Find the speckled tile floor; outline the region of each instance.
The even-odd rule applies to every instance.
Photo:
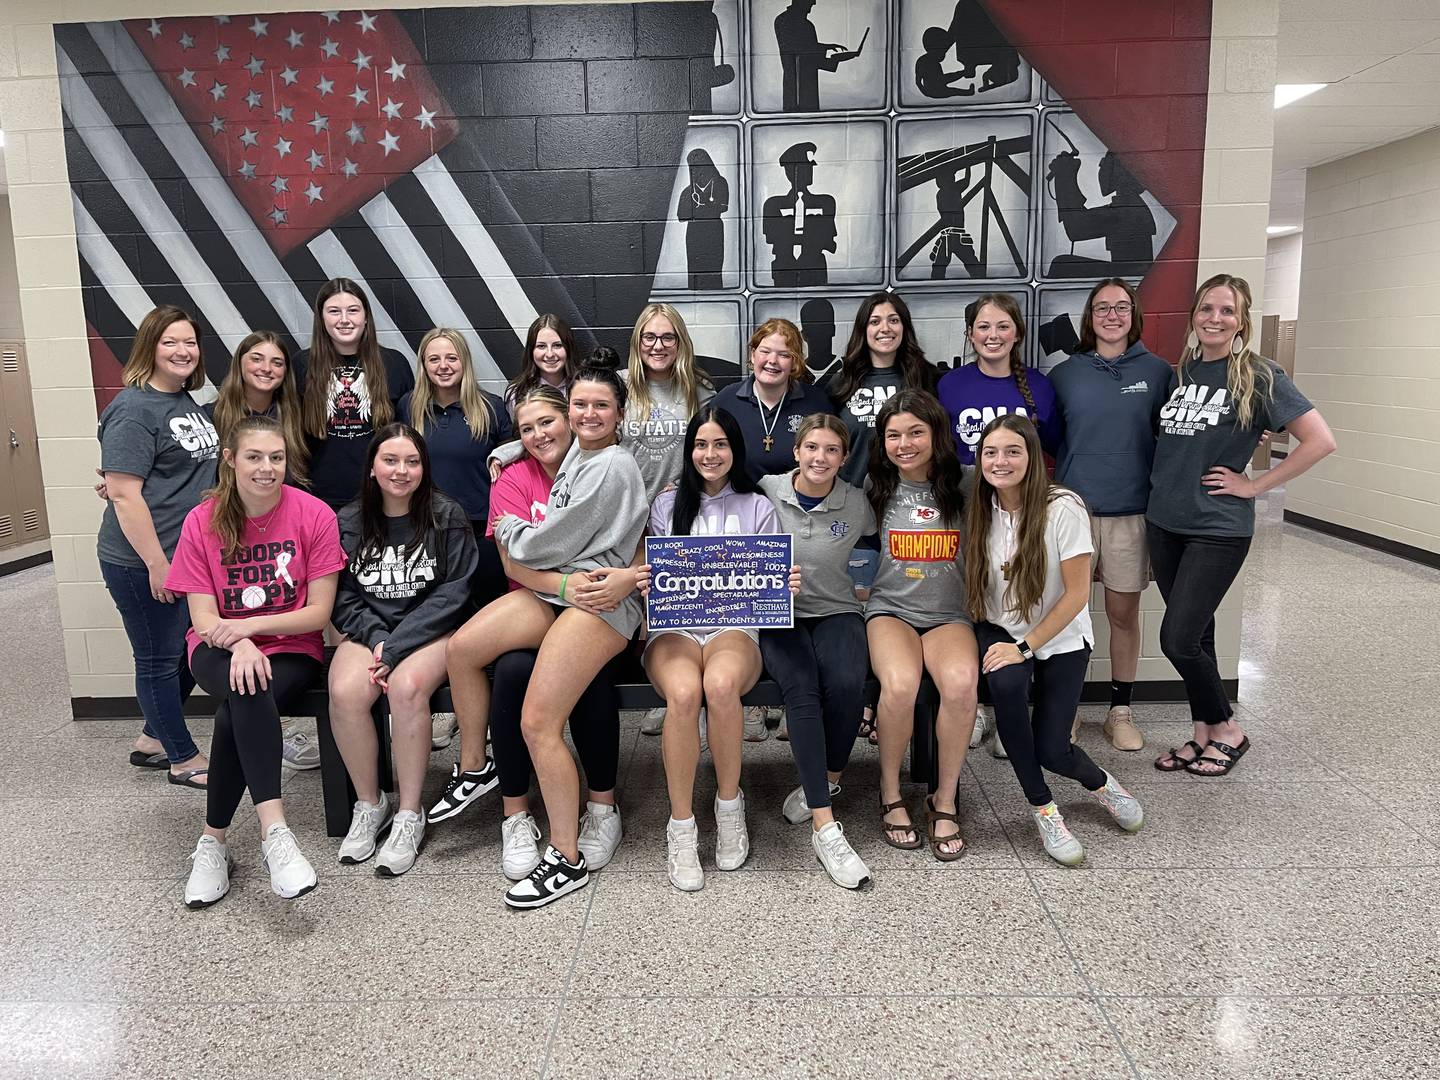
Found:
[[[877,877],[874,890],[857,896],[831,886],[811,856],[805,832],[781,821],[778,806],[794,779],[783,743],[746,748],[754,858],[736,875],[710,874],[700,895],[677,894],[663,877],[664,792],[658,745],[626,718],[621,787],[628,836],[617,859],[581,894],[537,913],[509,913],[500,903],[498,804],[436,829],[415,873],[395,882],[337,864],[322,825],[319,774],[286,775],[288,816],[321,874],[320,888],[297,903],[277,901],[261,871],[248,803],[233,834],[241,864],[231,896],[209,912],[185,911],[179,897],[202,811],[199,797],[125,765],[134,723],[70,721],[52,572],[44,566],[0,580],[0,654],[9,657],[0,705],[0,1077],[894,1076],[1035,1077],[1435,1077],[1440,1066],[1440,942],[1434,915],[1440,868],[1433,761],[1440,574],[1279,523],[1273,499],[1250,563],[1240,713],[1256,745],[1234,776],[1218,781],[1154,773],[1150,754],[1120,755],[1104,745],[1093,708],[1084,744],[1145,801],[1148,827],[1133,838],[1113,830],[1097,809],[1056,785],[1089,857],[1084,869],[1062,870],[1041,855],[1008,765],[979,752],[968,766],[960,800],[973,853],[954,867],[883,846],[872,819],[877,763],[870,747],[859,749],[839,811]],[[1159,704],[1140,711],[1152,747],[1185,739],[1185,708]],[[454,756],[434,754],[429,783],[438,790]]]

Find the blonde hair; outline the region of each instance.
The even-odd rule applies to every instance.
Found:
[[[146,387],[154,376],[156,351],[166,329],[176,322],[188,322],[194,331],[197,345],[197,365],[182,387],[186,391],[198,390],[206,384],[203,357],[200,353],[201,325],[193,315],[174,305],[161,305],[148,313],[142,320],[122,372],[122,381],[126,387]]]
[[[848,456],[851,446],[851,436],[848,428],[838,416],[825,413],[814,413],[803,418],[795,433],[795,445],[797,449],[811,433],[818,430],[824,430],[837,436],[840,441],[843,455]]]
[[[1242,278],[1226,274],[1217,274],[1203,282],[1198,289],[1189,317],[1190,333],[1194,334],[1194,319],[1207,292],[1220,287],[1230,288],[1236,297],[1239,327],[1235,338],[1242,346],[1238,354],[1232,350],[1227,375],[1227,389],[1235,411],[1236,422],[1239,427],[1251,427],[1259,405],[1273,396],[1274,371],[1269,362],[1253,350],[1253,326],[1251,320],[1252,293],[1248,282]],[[1200,356],[1198,345],[1193,352],[1188,349],[1179,366],[1178,377],[1180,385],[1185,385],[1191,364]]]
[[[410,423],[423,437],[426,433],[433,396],[432,386],[425,364],[425,353],[436,340],[444,339],[453,346],[461,367],[459,402],[473,441],[483,441],[490,433],[495,419],[492,408],[486,400],[475,377],[469,346],[459,331],[447,328],[434,328],[423,337],[417,355],[418,376],[415,387],[411,394],[410,411]]]
[[[793,358],[793,366],[788,378],[791,388],[798,383],[807,383],[813,380],[805,359],[805,343],[800,331],[791,321],[781,318],[772,318],[761,324],[750,337],[748,345],[748,353],[752,354],[766,336],[780,335]]]
[[[307,485],[308,446],[305,439],[300,416],[300,400],[289,350],[279,335],[272,331],[255,331],[242,340],[235,352],[226,375],[219,388],[214,410],[214,422],[221,445],[225,443],[229,429],[251,414],[247,403],[243,373],[243,358],[261,344],[268,344],[278,349],[285,362],[285,371],[281,384],[272,394],[271,398],[286,446],[287,460],[287,475],[291,483]]]
[[[642,421],[649,419],[653,405],[649,394],[641,347],[641,336],[647,323],[657,317],[664,317],[670,322],[677,336],[676,357],[671,375],[685,404],[687,418],[698,412],[700,405],[700,387],[712,388],[709,379],[696,367],[693,344],[684,321],[677,309],[667,303],[651,303],[644,307],[635,323],[630,340],[627,374],[628,394],[634,416]]]

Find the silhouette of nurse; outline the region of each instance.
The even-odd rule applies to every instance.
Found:
[[[792,145],[781,156],[779,162],[790,182],[790,191],[765,199],[762,211],[764,238],[772,249],[772,272],[775,286],[801,287],[827,284],[828,278],[827,254],[837,251],[836,204],[832,196],[809,191],[813,180],[815,143],[804,142]]]
[[[723,287],[723,270],[725,250],[724,214],[729,208],[728,184],[705,149],[695,149],[687,156],[689,183],[681,193],[677,210],[678,220],[686,222],[686,245],[690,290],[719,289]]]
[[[849,50],[841,44],[819,42],[817,30],[808,17],[817,0],[791,0],[790,4],[774,19],[774,27],[782,68],[782,103],[785,112],[811,112],[819,110],[819,74],[821,70],[836,72],[841,64],[860,55],[860,50]]]

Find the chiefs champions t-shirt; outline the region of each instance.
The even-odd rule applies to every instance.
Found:
[[[220,539],[210,526],[215,500],[205,500],[186,516],[165,587],[178,594],[208,594],[215,597],[221,618],[239,619],[282,614],[303,608],[307,602],[309,581],[339,572],[348,561],[341,545],[336,516],[322,500],[287,485],[273,514],[247,520],[239,550],[233,558],[222,558]],[[323,662],[323,636],[320,630],[298,635],[260,635],[251,639],[263,654],[299,653]],[[192,627],[187,633],[188,654],[192,655],[200,640]]]
[[[931,627],[949,623],[971,621],[965,609],[960,522],[944,522],[932,485],[900,481],[887,507],[881,527],[879,567],[866,609],[866,618],[879,614],[895,615],[915,627]]]

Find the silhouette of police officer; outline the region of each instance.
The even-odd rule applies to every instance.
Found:
[[[773,254],[771,267],[775,286],[801,287],[827,284],[828,278],[827,254],[837,251],[836,204],[832,196],[809,191],[813,179],[815,143],[804,142],[790,146],[781,156],[779,162],[790,182],[790,191],[765,199],[762,211],[764,237]]]
[[[786,112],[811,112],[819,110],[819,71],[836,72],[841,63],[859,56],[859,51],[850,51],[840,44],[820,42],[815,28],[808,18],[817,0],[791,0],[790,4],[774,19],[774,29],[782,66],[782,106]]]

